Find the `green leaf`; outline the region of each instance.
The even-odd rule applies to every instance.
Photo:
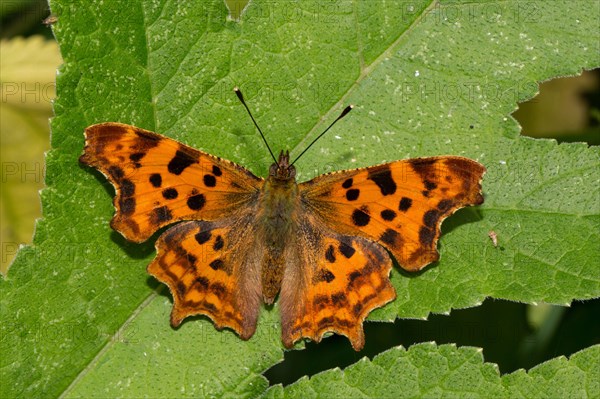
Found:
[[[256,396],[268,386],[260,373],[282,359],[277,308],[263,310],[255,337],[245,343],[229,332],[218,332],[206,318],[193,318],[176,331],[167,326],[171,302],[165,288],[147,275],[144,269],[154,255],[153,239],[141,245],[129,243],[110,229],[113,190],[101,175],[77,164],[83,145],[83,128],[96,122],[117,121],[153,130],[236,162],[263,176],[270,164],[267,151],[231,90],[240,86],[275,151],[288,148],[297,153],[350,102],[356,104],[355,110],[299,161],[300,181],[328,171],[417,156],[449,154],[469,156],[485,164],[489,170],[484,180],[485,205],[461,211],[444,223],[440,262],[413,276],[394,269],[392,277],[399,299],[372,314],[372,320],[390,320],[399,316],[416,318],[461,307],[475,306],[487,296],[531,303],[541,301],[563,304],[600,295],[597,267],[600,218],[600,160],[598,148],[518,137],[519,127],[510,116],[517,102],[535,95],[538,81],[598,66],[598,9],[586,1],[524,2],[519,1],[461,2],[292,2],[252,1],[238,22],[231,20],[222,0],[199,2],[132,1],[127,3],[79,4],[56,0],[50,5],[59,22],[53,26],[64,60],[57,79],[58,93],[52,125],[52,149],[47,156],[46,188],[42,193],[44,218],[38,222],[33,244],[20,251],[5,280],[0,281],[1,326],[1,375],[0,396],[210,396],[225,395]],[[491,229],[498,233],[499,247],[494,247],[487,235]],[[461,394],[460,381],[449,380]]]
[[[253,339],[247,342],[241,340],[232,332],[216,333],[210,323],[185,323],[175,335],[167,322],[172,301],[164,296],[152,295],[144,303],[112,339],[111,343],[88,365],[86,370],[67,392],[67,397],[113,397],[118,396],[141,397],[151,391],[154,397],[232,395],[236,397],[255,397],[264,392],[268,385],[261,373],[274,364],[282,360],[282,354],[279,348],[279,332],[276,312],[263,312],[261,328]],[[130,370],[123,374],[124,369]]]
[[[274,386],[264,395],[269,398],[353,397],[372,398],[459,397],[529,398],[552,397],[596,397],[600,386],[597,379],[597,371],[600,364],[600,346],[596,345],[573,355],[569,360],[563,357],[554,359],[535,367],[528,372],[521,370],[501,377],[495,364],[484,363],[481,349],[448,345],[437,346],[431,342],[412,346],[407,350],[401,347],[394,348],[380,354],[371,361],[367,358],[363,358],[355,364],[343,370],[329,370],[309,378],[304,377],[288,387]]]

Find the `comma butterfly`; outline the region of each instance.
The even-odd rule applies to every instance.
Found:
[[[170,324],[176,328],[187,316],[201,314],[210,317],[218,329],[229,326],[243,339],[249,339],[255,332],[261,302],[272,304],[279,293],[282,340],[287,348],[303,337],[318,341],[329,331],[347,336],[356,351],[364,346],[363,321],[371,311],[393,300],[396,295],[389,279],[392,263],[390,252],[405,270],[417,271],[439,258],[436,247],[442,221],[460,208],[483,203],[481,180],[486,168],[476,161],[458,156],[442,156],[402,160],[369,167],[328,173],[299,184],[295,180],[296,170],[288,152],[282,152],[271,166],[267,179],[258,177],[237,164],[189,147],[167,137],[129,125],[117,123],[101,123],[85,128],[85,150],[79,161],[101,171],[116,188],[115,213],[110,226],[132,242],[144,242],[161,227],[181,221],[166,230],[156,241],[157,256],[147,267],[148,272],[169,287],[174,301]],[[238,89],[236,93],[264,138]],[[335,121],[351,111],[349,106]]]

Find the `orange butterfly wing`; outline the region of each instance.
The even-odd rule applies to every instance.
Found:
[[[81,162],[98,169],[106,176],[116,189],[114,204],[117,211],[110,225],[130,241],[143,242],[163,226],[182,220],[214,220],[229,216],[248,203],[255,200],[264,181],[238,165],[184,145],[164,136],[129,125],[114,123],[103,123],[88,127],[85,131],[86,141],[84,153],[80,158]]]
[[[180,223],[166,230],[156,242],[157,256],[148,267],[148,272],[168,286],[175,301],[170,318],[172,326],[178,326],[185,317],[197,314],[208,315],[218,328],[230,327],[246,340],[254,333],[261,302],[261,287],[257,260],[262,258],[251,251],[264,251],[263,247],[254,244],[254,235],[257,199],[264,181],[238,165],[186,146],[166,137],[132,126],[116,123],[102,123],[86,128],[86,146],[81,162],[99,169],[116,188],[115,207],[117,211],[110,225],[130,241],[142,242],[163,226],[182,220],[203,220]]]
[[[147,271],[161,281],[169,286],[174,302],[171,314],[171,326],[178,327],[184,318],[192,315],[203,314],[211,318],[218,329],[225,327],[231,328],[239,334],[241,338],[248,339],[254,334],[262,300],[260,276],[260,253],[264,249],[259,245],[253,245],[256,232],[253,211],[249,208],[241,216],[231,220],[215,222],[192,221],[179,223],[161,235],[156,244],[157,256],[148,266]]]
[[[297,245],[297,256],[289,263],[284,275],[280,297],[283,341],[288,346],[301,337],[308,337],[318,342],[326,331],[331,331],[348,336],[355,350],[359,350],[364,346],[363,321],[370,312],[395,298],[395,292],[389,280],[392,261],[382,246],[389,250],[405,269],[415,271],[438,259],[437,244],[443,219],[464,206],[482,204],[481,181],[485,168],[480,164],[467,158],[447,156],[404,160],[360,169],[337,172],[320,176],[299,185],[300,200],[303,208]]]
[[[437,242],[441,232],[441,224],[444,219],[462,207],[484,203],[481,191],[481,182],[485,169],[480,163],[467,158],[452,156],[408,159],[360,169],[336,172],[319,176],[310,181],[300,184],[299,188],[303,202],[318,216],[320,221],[339,233],[360,236],[376,241],[390,251],[405,270],[416,271],[438,259]]]
[[[318,342],[326,332],[331,331],[347,336],[355,350],[360,350],[364,345],[363,321],[372,310],[389,302],[395,298],[395,291],[389,280],[392,262],[387,252],[380,246],[364,238],[338,234],[317,221],[311,213],[306,213],[296,240],[296,248],[285,269],[279,303],[281,308],[282,340],[287,347],[291,347],[299,338],[306,337]]]

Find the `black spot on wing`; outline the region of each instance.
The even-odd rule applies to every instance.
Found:
[[[445,200],[441,200],[438,204],[437,207],[441,212],[445,212],[452,208],[454,204],[453,203],[452,201],[448,199],[443,199]]]
[[[221,299],[227,291],[226,288],[223,284],[219,283],[212,283],[210,287],[211,291],[219,298]]]
[[[347,303],[347,299],[346,295],[342,292],[338,292],[331,295],[331,299],[333,304],[338,307],[342,307],[343,306]]]
[[[202,306],[208,311],[209,311],[214,314],[216,314],[218,310],[217,311],[217,307],[214,304],[209,302],[205,300],[205,301],[202,302]]]
[[[150,176],[149,180],[153,187],[157,188],[161,187],[162,183],[162,178],[160,174],[155,173]]]
[[[214,250],[217,251],[222,249],[224,245],[224,241],[222,237],[223,236],[218,235],[215,239],[215,241],[213,247]]]
[[[216,177],[210,174],[205,174],[203,177],[203,181],[206,187],[215,187],[216,185]]]
[[[134,162],[138,162],[147,154],[143,152],[136,152],[138,153],[134,153],[129,156],[129,159]]]
[[[386,209],[382,211],[381,212],[380,214],[382,218],[387,221],[393,221],[397,215],[395,211],[387,209]]]
[[[348,259],[352,257],[356,251],[353,247],[342,242],[340,242],[340,244],[338,248],[341,254],[342,253]]]
[[[335,275],[330,271],[325,269],[320,269],[315,276],[315,282],[324,282],[322,281],[329,283],[335,279]]]
[[[360,209],[355,209],[353,213],[352,214],[352,221],[354,225],[359,226],[364,226],[368,225],[370,221],[370,217],[367,213]]]
[[[135,147],[138,148],[142,148],[149,149],[157,146],[158,144],[161,140],[161,138],[153,134],[140,131],[136,131],[136,133],[141,140],[138,140],[138,141]]]
[[[155,208],[150,215],[150,217],[152,224],[161,224],[169,221],[173,218],[171,212],[167,206],[161,206],[163,207]]]
[[[192,210],[196,210],[196,211],[200,210],[204,207],[206,200],[204,195],[202,194],[192,194],[187,200],[187,206]]]
[[[397,188],[396,184],[392,177],[391,171],[388,165],[383,166],[369,171],[368,175],[368,179],[374,181],[379,188],[383,196],[395,194]]]
[[[437,188],[437,184],[429,180],[425,180],[424,183],[426,190],[430,190],[429,191],[436,189],[434,188]]]
[[[209,285],[209,281],[206,277],[200,276],[196,278],[195,281],[203,290],[205,290],[207,289]]]
[[[435,180],[436,170],[435,164],[437,160],[433,159],[415,159],[410,161],[410,164],[413,169],[423,180],[430,179]]]
[[[140,227],[138,223],[131,219],[125,219],[120,221],[125,224],[135,235],[139,235],[140,233]],[[112,219],[114,220],[111,220],[111,227],[115,228],[113,225],[113,221],[116,219]]]
[[[406,212],[412,205],[412,199],[407,197],[402,197],[399,204],[399,210],[403,212]]]
[[[131,180],[127,179],[123,179],[120,183],[120,194],[125,197],[131,197],[134,195],[135,191],[135,185]]]
[[[353,284],[356,279],[362,276],[362,274],[358,271],[354,271],[348,275],[348,285],[349,287]]]
[[[176,199],[178,196],[178,192],[176,189],[172,188],[167,188],[169,189],[165,189],[162,193],[163,198],[170,200],[172,199]]]
[[[419,231],[419,239],[422,244],[427,245],[431,245],[435,237],[435,233],[434,230],[424,226],[422,226]]]
[[[222,175],[222,171],[221,170],[218,166],[214,165],[213,164],[212,171],[213,175],[217,176],[221,176]]]
[[[182,281],[178,281],[180,282],[177,282],[176,287],[178,293],[180,297],[183,297],[185,293],[186,289],[186,288],[183,282]]]
[[[124,215],[130,215],[134,213],[135,211],[136,206],[136,202],[135,198],[131,197],[127,198],[122,197],[119,201],[119,208],[120,212]]]
[[[439,211],[433,209],[426,212],[423,217],[423,222],[426,226],[430,228],[434,228],[436,225],[439,219],[440,215],[441,215]]]
[[[202,231],[198,232],[195,236],[195,238],[198,243],[198,244],[202,245],[208,241],[211,237],[211,231],[209,230],[205,230],[207,231]]]
[[[346,192],[346,197],[348,201],[353,201],[359,198],[360,190],[358,189],[351,189]]]
[[[193,254],[187,253],[186,256],[189,264],[193,266],[194,265],[196,264],[197,258]]]
[[[387,244],[392,247],[396,246],[399,235],[400,234],[396,231],[388,228],[385,231],[380,237],[380,239],[383,243]]]
[[[111,177],[116,181],[118,181],[124,177],[124,173],[122,169],[120,167],[113,165],[108,168],[108,172]]]
[[[342,187],[346,189],[350,188],[353,184],[353,179],[351,178],[349,178],[342,183]]]
[[[334,321],[335,321],[334,317],[330,316],[326,317],[325,317],[318,321],[317,324],[318,329],[322,329],[330,326],[333,325]]]
[[[321,309],[325,307],[329,304],[329,297],[325,295],[318,295],[314,297],[313,301],[313,305],[317,308]]]
[[[334,248],[331,244],[326,251],[325,256],[326,260],[331,263],[334,263],[336,260],[334,249]]]
[[[168,167],[168,171],[173,174],[179,175],[188,167],[198,161],[188,154],[182,151],[178,150],[175,155],[173,159],[169,162]]]
[[[209,263],[209,266],[215,271],[223,268],[224,264],[224,262],[220,259],[216,259]]]
[[[130,155],[129,158],[134,164],[135,169],[136,168],[140,168],[142,166],[140,162],[139,161],[147,154],[144,152],[137,152]]]

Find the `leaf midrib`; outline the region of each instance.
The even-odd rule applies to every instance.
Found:
[[[359,76],[356,80],[333,106],[326,112],[322,116],[298,143],[290,152],[295,153],[305,147],[309,138],[312,138],[321,127],[324,121],[334,120],[344,105],[348,105],[347,100],[355,91],[362,81],[369,76],[372,71],[387,58],[406,36],[409,33],[421,22],[423,15],[427,15],[431,9],[435,8],[440,0],[432,0],[431,2],[413,22],[403,31],[397,37],[382,53],[369,64],[365,66],[358,35],[357,37],[357,45],[359,49],[359,57],[361,69]],[[358,21],[355,14],[356,27],[357,35],[360,31]],[[353,0],[355,4],[359,0]]]
[[[136,308],[132,310],[131,314],[115,332],[102,348],[98,352],[94,357],[77,375],[73,380],[61,394],[59,398],[65,398],[68,393],[75,388],[79,381],[83,379],[94,367],[102,357],[113,345],[118,340],[114,339],[125,331],[125,330],[133,321],[141,311],[149,305],[164,289],[164,285],[160,284],[156,289],[152,290],[148,296]],[[149,68],[150,62],[150,52],[148,36],[148,26],[145,12],[140,4],[140,12],[143,20],[144,36],[146,52],[146,64],[145,66],[146,76],[148,80],[153,120],[153,130],[158,126],[158,113],[156,107],[156,95],[155,95]]]
[[[95,366],[106,352],[112,347],[112,345],[118,341],[116,338],[120,336],[124,336],[125,331],[138,315],[144,309],[151,304],[153,300],[161,294],[165,287],[165,286],[161,284],[149,294],[139,306],[135,308],[131,314],[120,327],[116,331],[103,347],[98,352],[90,362],[82,370],[62,393],[58,398],[65,398],[68,393],[74,389],[78,382],[84,378]]]

